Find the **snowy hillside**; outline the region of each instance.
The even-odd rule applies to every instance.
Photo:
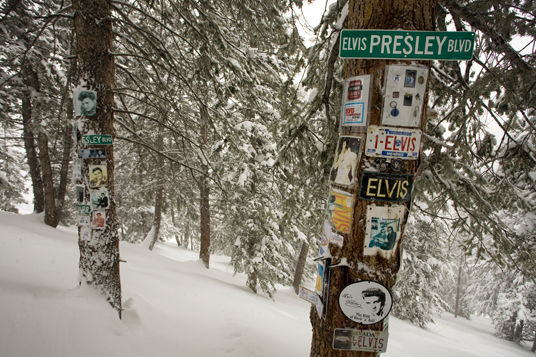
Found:
[[[77,288],[78,248],[74,229],[53,229],[41,223],[41,217],[34,215],[18,215],[0,212],[0,357],[38,356],[43,357],[76,356],[80,357],[109,356],[119,357],[152,356],[248,356],[308,356],[311,334],[308,303],[297,298],[290,288],[281,288],[273,300],[251,293],[245,286],[245,276],[233,276],[227,257],[211,256],[211,270],[206,270],[197,260],[197,253],[180,249],[174,244],[159,244],[152,253],[142,246],[121,243],[122,266],[121,271],[124,307],[123,320],[119,320],[107,303],[88,288]],[[434,357],[459,356],[505,357],[512,356],[535,356],[526,348],[495,338],[491,327],[485,319],[461,320],[444,314],[437,324],[424,330],[394,318],[390,320],[390,336],[386,356],[411,357],[427,356],[433,351]]]

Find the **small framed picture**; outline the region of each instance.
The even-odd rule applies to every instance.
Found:
[[[92,190],[90,190],[90,196],[91,208],[94,209],[105,209],[109,208],[109,198],[108,191],[106,188],[102,187],[101,188]]]
[[[73,95],[73,101],[75,116],[96,116],[97,100],[97,91],[90,90],[83,88],[79,87],[74,90]]]
[[[363,138],[359,136],[340,136],[336,154],[330,175],[331,182],[348,188],[352,188],[358,183],[357,176],[357,171],[361,150],[361,145]]]
[[[92,215],[91,228],[99,230],[103,230],[105,228],[106,224],[106,215],[104,210],[94,210],[96,211],[92,211]]]
[[[83,227],[89,227],[91,222],[90,217],[89,215],[78,215],[77,218],[77,225]]]
[[[106,158],[106,151],[103,147],[102,149],[82,149],[78,151],[78,157],[84,159],[90,159],[94,158],[98,159],[102,159]]]
[[[95,188],[104,186],[107,182],[107,166],[105,165],[88,165],[89,173],[89,179],[90,187]]]

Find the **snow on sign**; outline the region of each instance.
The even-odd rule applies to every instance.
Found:
[[[367,134],[365,154],[368,156],[377,157],[392,157],[410,160],[418,159],[420,149],[421,135],[421,130],[417,129],[408,129],[387,127],[375,126],[371,125],[368,129]]]
[[[363,76],[350,77],[345,80],[343,92],[341,116],[342,118],[341,125],[346,126],[366,126],[368,118],[369,97],[370,87],[370,75],[361,75]]]
[[[392,296],[388,289],[383,285],[377,282],[371,281],[360,281],[344,287],[339,296],[339,305],[341,310],[346,317],[355,322],[365,325],[370,325],[382,321],[390,312],[392,305]]]
[[[340,350],[369,351],[367,352],[386,352],[388,339],[388,331],[361,330],[353,329],[334,328],[333,349]]]

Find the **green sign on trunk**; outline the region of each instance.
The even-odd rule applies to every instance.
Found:
[[[473,52],[475,32],[445,32],[423,31],[389,30],[342,30],[340,38],[340,58],[396,59],[442,60],[471,60]]]
[[[87,145],[112,145],[112,135],[83,135],[82,138],[82,144]]]

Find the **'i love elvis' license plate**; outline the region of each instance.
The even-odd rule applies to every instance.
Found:
[[[396,128],[392,127],[370,126],[367,132],[366,148],[365,152],[367,156],[378,157],[391,157],[411,160],[413,159],[417,159],[419,155],[421,138],[421,130],[417,129]]]

